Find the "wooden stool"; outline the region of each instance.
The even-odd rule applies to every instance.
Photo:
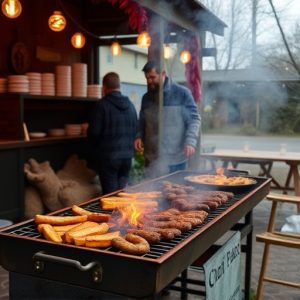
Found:
[[[267,266],[269,255],[270,246],[273,245],[300,249],[300,234],[295,234],[279,232],[274,230],[274,227],[276,219],[276,212],[278,203],[291,203],[296,205],[300,205],[300,197],[280,194],[269,194],[267,197],[268,200],[272,201],[272,206],[268,225],[267,232],[262,233],[255,236],[257,241],[265,243],[262,262],[261,268],[256,295],[256,299],[262,299],[262,294],[263,290],[264,282],[269,282],[296,288],[300,288],[300,283],[299,283],[268,277],[266,274],[267,270]]]

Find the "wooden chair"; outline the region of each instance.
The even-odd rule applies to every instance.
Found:
[[[261,268],[257,290],[256,297],[257,300],[262,299],[262,294],[263,290],[264,282],[269,282],[296,288],[300,288],[300,283],[284,280],[274,278],[267,276],[267,266],[269,255],[270,246],[273,245],[300,249],[300,234],[287,233],[275,231],[274,227],[276,220],[276,213],[277,207],[279,203],[291,203],[296,205],[300,205],[300,197],[288,195],[278,194],[274,194],[270,193],[267,197],[268,200],[272,201],[272,206],[268,226],[267,231],[263,233],[256,235],[256,241],[265,243]]]

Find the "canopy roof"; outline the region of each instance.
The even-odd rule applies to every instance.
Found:
[[[146,10],[150,18],[159,16],[163,18],[165,22],[165,38],[176,42],[176,38],[187,30],[195,32],[203,32],[208,31],[218,35],[223,35],[226,24],[223,22],[211,12],[198,0],[140,0],[136,2]],[[82,26],[92,33],[96,36],[105,37],[118,37],[120,44],[135,44],[137,31],[131,28],[128,21],[129,17],[127,12],[119,8],[121,2],[126,3],[126,0],[120,1],[115,1],[114,5],[108,0],[60,0],[61,6],[63,7],[64,1],[68,1],[70,5],[75,5],[77,9],[80,9],[82,16]],[[102,45],[108,44],[112,42],[104,39],[97,42]]]

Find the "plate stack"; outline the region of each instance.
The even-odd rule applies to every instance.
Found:
[[[61,137],[66,135],[66,133],[65,129],[61,128],[53,128],[48,130],[48,135],[51,137]]]
[[[77,97],[87,97],[87,64],[81,63],[75,63],[73,64],[72,65],[72,96]]]
[[[56,95],[59,96],[71,96],[71,66],[65,65],[57,65],[55,69],[56,81]]]
[[[65,134],[68,136],[76,136],[81,135],[82,131],[82,127],[81,124],[65,124]]]
[[[29,132],[29,137],[32,139],[38,139],[46,137],[47,134],[44,132]]]
[[[55,96],[55,74],[53,73],[42,73],[41,76],[41,87],[42,95],[49,96]]]
[[[101,98],[101,85],[97,84],[92,84],[87,86],[87,97],[90,97]]]
[[[41,89],[41,73],[33,72],[30,72],[26,73],[26,74],[29,81],[29,94],[36,95],[41,95],[42,90]]]
[[[4,93],[7,92],[7,79],[5,78],[0,78],[0,93]]]
[[[29,91],[29,81],[26,75],[9,75],[8,78],[8,92],[17,93],[28,93]]]

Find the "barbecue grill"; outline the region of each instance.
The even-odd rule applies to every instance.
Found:
[[[3,267],[10,272],[10,293],[17,293],[13,282],[18,278],[17,274],[26,281],[27,277],[39,280],[47,280],[61,284],[69,284],[82,289],[88,288],[96,292],[111,293],[116,296],[140,298],[153,297],[167,286],[183,271],[189,266],[222,236],[245,216],[268,194],[270,186],[270,179],[255,176],[256,184],[245,190],[236,192],[233,198],[218,208],[210,212],[204,223],[195,227],[170,241],[164,241],[151,245],[150,253],[140,256],[125,254],[111,247],[103,249],[82,247],[69,244],[58,244],[45,240],[37,230],[34,220],[29,220],[3,229],[0,233],[0,261]],[[180,171],[175,173],[149,181],[133,187],[133,191],[146,191],[157,190],[164,180],[185,184],[184,177],[195,173],[184,171]],[[82,203],[81,207],[94,212],[103,212],[98,198]],[[71,207],[54,212],[52,215],[72,215]]]

